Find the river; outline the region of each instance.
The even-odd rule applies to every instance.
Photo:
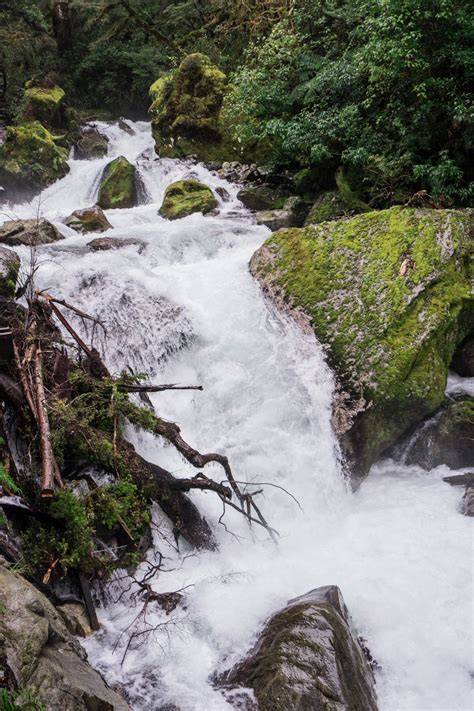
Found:
[[[104,318],[111,337],[103,344],[107,364],[114,373],[127,366],[150,375],[152,383],[202,384],[203,392],[158,393],[151,398],[158,414],[181,424],[184,438],[201,451],[219,451],[229,456],[236,477],[263,491],[258,502],[267,519],[281,534],[277,549],[261,529],[251,532],[238,513],[226,512],[223,525],[216,524],[223,509],[213,493],[192,493],[192,498],[215,528],[220,550],[195,554],[181,542],[177,550],[169,524],[154,510],[154,549],[164,556],[163,568],[152,581],[154,589],[161,592],[185,588],[186,605],[169,614],[150,604],[147,619],[158,628],[152,635],[134,640],[121,663],[138,610],[128,592],[119,596],[116,582],[110,603],[98,611],[103,629],[84,642],[91,661],[112,684],[123,684],[136,711],[175,707],[183,711],[225,711],[232,703],[209,683],[210,674],[229,666],[249,649],[266,617],[290,599],[320,585],[339,584],[355,625],[382,668],[376,673],[380,711],[466,711],[471,708],[470,683],[472,628],[472,522],[458,513],[460,490],[441,481],[450,471],[444,466],[430,472],[384,460],[376,465],[358,491],[352,495],[342,477],[330,421],[333,380],[320,345],[271,309],[248,272],[248,260],[269,234],[236,199],[237,189],[199,165],[155,157],[149,123],[128,122],[136,134],[131,136],[116,125],[98,124],[109,137],[109,155],[102,159],[70,162],[71,172],[30,203],[4,208],[0,220],[40,214],[55,223],[67,239],[39,250],[38,286]],[[136,208],[106,211],[113,228],[105,236],[142,239],[144,246],[94,253],[85,248],[92,235],[79,235],[60,222],[75,209],[94,204],[103,167],[118,154],[137,164],[144,187],[144,203]],[[219,215],[196,214],[170,223],[157,215],[167,183],[194,176],[214,189],[222,187],[229,191],[227,201],[219,197]],[[130,429],[129,437],[143,455],[182,477],[195,473],[168,445]],[[206,474],[221,479],[218,465],[206,467]],[[26,264],[29,249],[16,248]]]

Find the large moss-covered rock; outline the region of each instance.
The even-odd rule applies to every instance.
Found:
[[[19,256],[14,251],[0,246],[0,296],[7,297],[13,297],[16,289],[16,283],[21,262]]]
[[[44,218],[36,219],[16,220],[8,221],[0,225],[0,242],[10,246],[18,246],[22,245],[29,246],[39,246],[55,242],[64,239],[63,235],[58,231],[56,227]]]
[[[102,209],[119,208],[129,208],[137,206],[136,168],[125,157],[120,156],[109,163],[106,167],[102,177],[99,191],[98,204]]]
[[[232,148],[227,144],[221,120],[221,109],[225,92],[226,80],[225,74],[213,64],[205,54],[195,53],[186,56],[176,70],[158,79],[150,88],[151,105],[150,112],[154,137],[158,154],[163,157],[183,157],[189,155],[197,155],[199,159],[208,161],[229,159],[233,154]]]
[[[50,86],[46,86],[30,81],[27,85],[25,92],[25,98],[27,105],[25,110],[28,115],[32,115],[36,119],[42,123],[52,126],[59,126],[64,122],[63,107],[63,102],[65,95],[64,89],[56,85]]]
[[[316,589],[289,602],[287,606],[268,621],[255,646],[248,655],[226,678],[226,685],[232,688],[240,686],[253,690],[257,704],[253,704],[244,692],[239,699],[237,690],[233,690],[233,698],[240,702],[239,708],[256,709],[260,711],[288,711],[292,710],[311,711],[377,711],[377,705],[372,672],[360,646],[351,629],[349,615],[340,591],[335,585]]]
[[[68,151],[56,144],[52,134],[37,121],[7,128],[5,142],[0,147],[0,184],[9,189],[22,188],[42,189],[60,178],[64,177],[69,171],[68,158]]]
[[[69,216],[65,220],[65,224],[76,231],[85,233],[88,232],[102,232],[112,228],[112,226],[100,206],[96,205],[90,207],[76,210]]]
[[[163,217],[172,220],[181,218],[196,212],[207,214],[217,207],[217,201],[211,189],[204,184],[194,180],[180,180],[171,184],[166,188],[162,205],[159,212]]]
[[[291,307],[326,347],[329,361],[336,371],[339,389],[335,401],[334,423],[355,484],[365,475],[376,458],[407,429],[438,408],[443,400],[449,364],[456,346],[473,328],[473,303],[469,255],[472,245],[472,211],[406,209],[397,207],[384,211],[367,213],[346,221],[333,222],[275,233],[252,258],[251,271],[259,279],[267,293],[280,305]]]
[[[16,686],[30,689],[43,703],[48,711],[131,711],[130,707],[117,693],[110,689],[100,675],[88,664],[86,654],[76,639],[68,630],[62,617],[45,596],[22,577],[0,565],[0,659],[9,679],[13,679]]]
[[[457,400],[448,400],[434,417],[419,427],[415,433],[410,436],[409,440],[398,448],[403,457],[403,461],[408,464],[415,464],[427,470],[443,464],[455,469],[474,465],[474,398],[467,395]]]

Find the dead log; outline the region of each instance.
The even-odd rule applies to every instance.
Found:
[[[47,411],[47,404],[43,381],[42,371],[43,363],[41,347],[38,343],[36,347],[33,358],[33,365],[35,392],[37,420],[40,440],[41,460],[42,467],[41,482],[41,497],[52,497],[54,492],[55,472],[55,467],[54,456],[51,444],[51,439],[49,421]]]

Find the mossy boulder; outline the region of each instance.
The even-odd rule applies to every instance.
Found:
[[[22,188],[41,189],[63,177],[69,172],[68,157],[68,150],[57,145],[52,134],[37,121],[7,128],[5,142],[0,147],[0,182],[4,187],[13,189]]]
[[[94,206],[74,211],[70,216],[65,219],[65,224],[76,231],[85,233],[86,232],[102,232],[112,228],[112,226],[103,211],[99,205],[94,205]]]
[[[196,212],[207,214],[217,207],[217,201],[211,189],[206,185],[195,180],[179,180],[171,184],[166,188],[162,205],[158,213],[169,220],[178,219],[189,215]]]
[[[443,464],[455,469],[472,466],[474,462],[474,398],[467,395],[459,399],[446,401],[433,418],[421,425],[399,449],[402,453],[404,462],[408,464],[414,464],[428,470]]]
[[[339,588],[333,585],[313,590],[302,596],[290,601],[284,609],[276,613],[267,623],[256,644],[247,657],[224,678],[226,687],[232,689],[232,696],[240,708],[252,709],[257,708],[261,711],[287,711],[294,709],[321,711],[377,711],[377,705],[373,675],[362,649],[351,628],[350,618]],[[239,686],[253,691],[257,704],[250,702],[249,695],[244,690],[239,694]]]
[[[103,209],[118,208],[130,208],[137,205],[136,168],[125,157],[120,156],[109,163],[106,167],[102,176],[97,204]]]
[[[28,81],[25,91],[26,108],[25,109],[26,115],[31,115],[40,122],[55,127],[61,126],[64,122],[64,111],[63,102],[65,95],[64,89],[56,85],[50,86],[39,85]]]
[[[49,244],[64,239],[63,235],[58,231],[56,227],[44,218],[37,219],[17,220],[8,221],[0,225],[0,242],[10,246],[39,246]]]
[[[4,247],[0,247],[0,296],[5,297],[13,297],[16,289],[16,283],[21,263],[19,256],[13,251]]]
[[[318,196],[312,206],[305,220],[305,225],[317,224],[342,218],[353,216],[359,212],[354,210],[351,206],[347,204],[338,191],[326,191]]]
[[[334,412],[334,425],[355,484],[363,478],[376,458],[406,430],[437,409],[443,401],[448,368],[456,347],[473,329],[474,313],[471,281],[472,211],[408,209],[397,207],[388,210],[360,215],[352,219],[274,233],[252,258],[251,269],[272,299],[282,306],[291,308],[327,348],[328,360],[336,372],[338,383]]]
[[[233,150],[226,140],[221,118],[221,110],[226,88],[226,76],[205,54],[194,53],[185,57],[177,69],[154,82],[150,89],[151,104],[150,113],[157,152],[162,157],[177,158],[196,154],[200,160],[206,161],[225,160],[233,156]]]

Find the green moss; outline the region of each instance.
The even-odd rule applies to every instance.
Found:
[[[184,217],[195,212],[208,213],[217,207],[217,201],[212,192],[212,190],[205,185],[195,180],[181,180],[171,184],[166,188],[162,205],[159,212],[165,218],[172,220]]]
[[[341,166],[336,172],[335,178],[337,187],[341,197],[345,205],[357,213],[370,211],[370,207],[358,197],[352,188],[346,175]]]
[[[352,216],[355,212],[353,208],[346,203],[339,192],[335,191],[327,191],[318,196],[311,209],[305,221],[305,225],[317,224],[328,221],[334,220],[343,217]]]
[[[232,149],[226,143],[220,114],[226,87],[226,75],[214,65],[206,55],[195,53],[185,57],[177,69],[154,82],[150,88],[151,104],[150,111],[154,136],[158,154],[164,157],[181,157],[195,153],[202,160],[223,160],[233,156]]]
[[[448,367],[456,346],[472,327],[473,299],[468,269],[469,235],[472,219],[470,211],[436,211],[397,208],[368,213],[349,220],[275,233],[266,243],[274,256],[269,266],[268,260],[255,268],[263,281],[277,282],[291,304],[301,308],[310,316],[317,338],[329,346],[329,356],[344,389],[350,393],[354,401],[362,397],[366,402],[365,413],[356,423],[361,466],[365,472],[373,460],[409,426],[437,408],[443,399]]]
[[[104,209],[117,208],[127,208],[134,207],[137,203],[137,197],[135,171],[135,167],[124,157],[120,156],[109,163],[105,168],[100,187],[99,192],[98,204]]]
[[[56,145],[51,133],[38,122],[34,122],[15,126],[8,126],[6,132],[6,140],[0,148],[0,170],[8,182],[8,179],[36,188],[42,188],[67,174],[69,171],[67,150]]]

